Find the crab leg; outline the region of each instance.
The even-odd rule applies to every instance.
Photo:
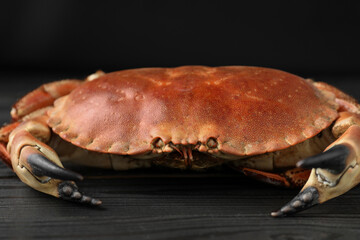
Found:
[[[282,173],[271,173],[253,169],[248,168],[234,167],[235,170],[241,171],[244,175],[255,179],[262,182],[269,183],[273,185],[284,187],[300,187],[304,185],[309,176],[310,172],[310,170],[299,168],[290,169]]]
[[[79,174],[63,168],[63,166],[56,152],[44,143],[50,140],[50,130],[46,124],[47,116],[42,116],[31,120],[24,121],[11,132],[7,148],[10,157],[13,170],[24,183],[37,190],[53,196],[73,201],[87,203],[93,205],[97,205],[101,204],[101,201],[84,195],[78,191],[78,186],[73,182],[84,178]]]
[[[7,165],[11,167],[11,162],[10,157],[6,149],[7,142],[9,141],[9,136],[12,131],[23,121],[35,118],[39,116],[43,116],[53,103],[56,99],[67,94],[77,87],[83,83],[83,81],[72,79],[68,79],[49,83],[42,85],[38,88],[27,94],[14,104],[11,111],[12,123],[4,126],[0,130],[0,156],[4,161]]]
[[[351,125],[349,121],[340,117],[335,124],[334,129],[345,129],[339,125],[349,124],[350,126],[344,133],[321,154],[298,162],[298,167],[308,168],[312,168],[312,171],[306,184],[297,196],[278,211],[272,213],[271,215],[275,217],[279,217],[293,214],[329,200],[343,194],[351,189],[355,186],[360,183],[360,169],[359,165],[360,161],[360,125]],[[358,114],[347,114],[349,118],[357,118]],[[354,120],[350,122],[354,124]]]
[[[55,100],[60,97],[68,94],[74,89],[83,83],[82,81],[78,80],[70,79],[72,80],[64,80],[48,83],[43,85],[29,93],[22,98],[16,103],[14,105],[11,112],[12,119],[16,121],[31,113],[35,111],[52,105]]]

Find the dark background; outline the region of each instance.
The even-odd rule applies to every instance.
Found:
[[[82,78],[100,68],[107,72],[128,68],[145,67],[164,67],[195,64],[215,66],[222,65],[250,65],[272,67],[333,84],[360,100],[360,64],[359,57],[360,1],[138,1],[32,1],[0,1],[0,123],[8,121],[11,105],[21,96],[42,83],[76,77]],[[103,200],[103,207],[95,209],[59,200],[31,189],[19,181],[13,172],[0,162],[0,239],[162,239],[166,240],[195,239],[269,239],[273,240],[298,239],[358,239],[360,232],[360,188],[356,187],[342,196],[292,217],[281,219],[272,219],[269,214],[297,195],[298,189],[284,189],[259,183],[234,172],[200,174],[177,172],[110,172],[91,169],[75,169],[85,176],[85,180],[77,184],[84,193]]]
[[[1,1],[0,6],[0,23],[1,29],[0,50],[0,69],[19,71],[53,71],[92,72],[98,69],[109,71],[127,68],[160,66],[199,65],[251,65],[277,68],[300,74],[350,74],[359,73],[360,38],[359,34],[360,8],[360,1],[199,1],[65,1],[38,1]]]

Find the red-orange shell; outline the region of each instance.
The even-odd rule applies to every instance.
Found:
[[[331,124],[338,116],[336,103],[332,97],[326,96],[314,87],[312,83],[294,75],[281,71],[267,68],[234,66],[217,68],[197,66],[187,66],[175,68],[148,68],[120,71],[104,75],[77,88],[68,95],[56,101],[55,106],[49,113],[49,125],[64,139],[76,145],[89,150],[119,154],[139,154],[152,150],[152,141],[160,137],[165,143],[188,144],[206,143],[209,138],[217,138],[218,148],[221,152],[237,155],[251,155],[283,149],[312,137]]]

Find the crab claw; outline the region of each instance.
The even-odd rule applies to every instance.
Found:
[[[305,159],[300,161],[297,163],[297,167],[309,169],[314,168],[319,168],[326,169],[331,172],[339,174],[340,173],[345,170],[346,164],[346,160],[349,154],[349,148],[345,145],[339,144],[322,153]]]
[[[82,180],[84,178],[79,174],[64,168],[60,159],[56,152],[44,142],[50,141],[51,135],[51,131],[47,125],[47,117],[43,116],[38,118],[25,121],[20,124],[10,133],[6,151],[9,152],[12,167],[14,171],[23,182],[34,189],[47,194],[63,199],[91,205],[101,205],[101,201],[85,195],[80,192],[74,181]]]
[[[83,180],[83,176],[79,174],[64,168],[62,168],[57,165],[53,162],[48,159],[44,156],[40,154],[30,154],[27,158],[27,162],[30,167],[31,167],[32,171],[32,173],[38,176],[46,176],[57,179],[64,180],[78,181]]]
[[[313,206],[318,204],[319,193],[315,187],[308,187],[302,191],[294,198],[288,203],[285,205],[279,210],[271,213],[271,216],[276,217],[281,217],[293,214],[309,208]]]
[[[52,186],[51,189],[54,188],[55,193],[57,197],[70,201],[86,204],[94,206],[100,205],[102,202],[99,200],[85,195],[80,192],[74,181],[81,180],[83,179],[82,175],[61,167],[40,153],[37,149],[32,147],[27,146],[22,149],[22,164],[30,171],[32,176],[36,176],[37,181],[41,184]]]
[[[360,147],[360,127],[355,125],[348,128],[348,130],[337,140],[328,147],[322,154],[300,161],[297,165],[304,168],[313,168],[306,184],[297,196],[279,210],[270,214],[274,217],[280,217],[294,214],[309,208],[317,204],[320,204],[345,193],[355,186],[360,182],[360,169],[359,165]]]
[[[102,205],[102,201],[85,195],[78,191],[78,187],[73,183],[68,181],[66,181],[59,184],[58,189],[59,194],[60,198],[70,201],[72,201],[87,204],[94,206]]]

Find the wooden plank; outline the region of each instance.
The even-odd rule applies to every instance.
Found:
[[[100,208],[91,208],[55,199],[30,189],[15,179],[2,179],[0,186],[1,191],[0,204],[0,237],[10,237],[24,236],[40,238],[52,237],[65,238],[82,238],[115,237],[120,236],[124,239],[145,239],[151,235],[151,239],[214,238],[223,238],[231,239],[260,236],[266,239],[277,236],[279,240],[286,236],[309,237],[316,237],[320,239],[354,237],[359,233],[360,215],[360,192],[359,187],[346,195],[291,218],[279,219],[274,219],[269,216],[269,212],[275,209],[296,194],[296,190],[286,190],[255,183],[242,178],[186,178],[154,179],[140,178],[142,179],[86,180],[78,185],[82,190],[103,200],[105,204]]]

